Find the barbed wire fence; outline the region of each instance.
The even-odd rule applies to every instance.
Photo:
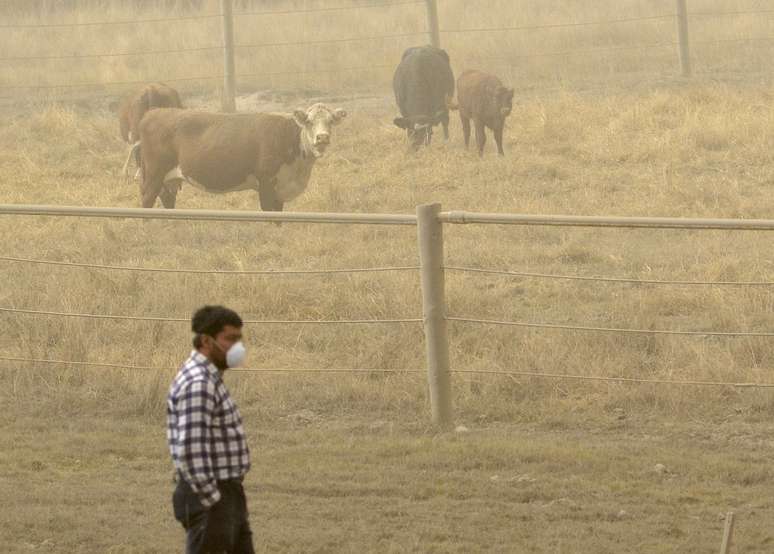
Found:
[[[407,225],[418,227],[419,265],[350,268],[213,270],[199,268],[120,266],[93,263],[61,261],[1,255],[0,262],[11,264],[55,266],[111,272],[165,273],[226,276],[259,276],[273,278],[301,275],[339,275],[389,273],[419,274],[422,293],[422,317],[402,316],[378,318],[345,319],[329,313],[325,319],[246,319],[245,323],[256,325],[299,326],[368,326],[423,325],[426,356],[426,369],[356,368],[249,368],[242,370],[248,373],[318,374],[335,373],[415,375],[426,374],[428,379],[433,423],[447,427],[453,419],[451,396],[451,374],[488,375],[667,386],[728,387],[744,389],[773,389],[774,383],[686,379],[638,378],[621,375],[590,375],[509,369],[453,368],[450,362],[447,325],[502,326],[582,333],[661,335],[701,338],[773,337],[774,332],[762,330],[708,330],[598,327],[541,322],[497,320],[469,314],[447,314],[445,274],[451,272],[472,275],[490,275],[503,278],[582,280],[600,283],[630,283],[655,287],[674,286],[703,287],[771,287],[772,281],[700,281],[648,280],[618,277],[545,274],[486,268],[463,267],[447,264],[444,259],[443,226],[448,224],[519,225],[590,227],[748,231],[774,231],[774,220],[722,220],[667,218],[622,218],[571,216],[535,216],[508,214],[478,214],[466,212],[441,212],[439,204],[418,206],[416,216],[381,214],[324,214],[241,212],[209,210],[180,210],[170,211],[123,208],[85,208],[46,206],[0,205],[0,216],[16,215],[94,217],[213,221],[232,220],[259,222],[284,221],[289,223]],[[173,325],[190,322],[187,317],[75,312],[16,306],[7,300],[0,308],[0,313],[39,318],[69,318],[162,323]],[[164,367],[129,364],[116,361],[98,362],[3,354],[0,361],[11,363],[157,371],[172,370]]]
[[[115,89],[158,81],[183,84],[208,83],[222,90],[222,109],[232,112],[238,86],[246,82],[272,83],[275,78],[299,77],[303,80],[315,76],[343,74],[372,75],[376,73],[385,79],[397,62],[402,51],[408,45],[427,42],[449,48],[444,42],[461,37],[490,37],[511,36],[518,33],[587,28],[618,28],[622,26],[652,23],[674,25],[673,40],[612,44],[521,52],[508,47],[496,55],[477,53],[461,57],[452,51],[452,60],[514,70],[523,60],[575,57],[598,57],[609,53],[642,52],[670,49],[675,51],[676,66],[683,77],[693,75],[691,48],[710,45],[752,45],[758,47],[774,45],[774,36],[758,36],[690,40],[690,23],[734,17],[755,17],[774,13],[771,9],[690,11],[686,0],[664,0],[664,12],[649,15],[499,26],[456,26],[460,21],[444,20],[435,0],[400,0],[298,9],[253,10],[233,11],[232,0],[221,0],[219,12],[144,18],[66,22],[0,23],[1,30],[29,32],[21,42],[30,41],[27,50],[34,51],[33,46],[44,42],[33,33],[64,29],[82,29],[95,33],[111,33],[117,35],[148,26],[161,29],[180,23],[212,22],[221,26],[221,40],[217,43],[186,47],[89,52],[0,55],[0,66],[13,67],[26,64],[81,62],[104,60],[134,60],[174,56],[222,54],[221,71],[188,75],[145,74],[123,79],[107,78],[48,82],[47,71],[40,71],[40,82],[20,82],[10,76],[14,72],[6,71],[6,78],[0,78],[0,98],[11,99],[35,93],[50,94],[57,91],[88,89],[106,89],[115,95]],[[352,12],[367,12],[370,19],[388,18],[390,13],[384,10],[399,10],[410,15],[412,21],[425,21],[417,30],[402,30],[393,25],[395,31],[333,38],[255,42],[241,40],[235,33],[235,22],[260,18]],[[307,48],[303,55],[322,45],[358,46],[360,63],[309,67],[305,63],[303,70],[290,69],[255,72],[241,68],[236,64],[236,52],[246,57],[257,50],[266,52],[278,49]],[[378,44],[385,47],[395,59],[394,63],[369,63],[369,47]]]

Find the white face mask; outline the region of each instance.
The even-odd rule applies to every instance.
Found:
[[[228,368],[237,368],[242,366],[246,357],[246,349],[242,341],[235,342],[225,353],[226,355],[226,364]],[[223,348],[215,340],[214,342],[222,352]]]

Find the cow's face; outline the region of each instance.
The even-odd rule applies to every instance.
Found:
[[[430,144],[433,131],[431,122],[423,120],[418,121],[413,121],[407,118],[400,117],[394,119],[394,124],[400,128],[405,129],[409,139],[410,147],[418,150],[421,146]]]
[[[502,117],[508,117],[512,110],[512,103],[514,92],[514,88],[498,87],[496,94],[495,103],[498,113]]]
[[[316,158],[321,157],[329,145],[332,127],[342,121],[347,115],[344,109],[332,109],[321,103],[316,103],[306,110],[296,109],[293,113],[294,120],[301,129],[301,140],[306,149]]]

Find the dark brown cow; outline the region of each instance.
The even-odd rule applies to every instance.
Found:
[[[505,118],[511,113],[514,90],[510,88],[506,88],[497,77],[475,70],[467,70],[460,75],[457,81],[458,106],[463,129],[465,147],[469,145],[471,130],[470,119],[472,118],[475,126],[477,143],[479,155],[483,155],[483,151],[486,140],[485,127],[492,129],[499,154],[503,156],[502,139]]]
[[[153,207],[158,196],[165,208],[174,208],[179,186],[184,182],[211,193],[224,193],[252,189],[258,191],[261,209],[281,212],[284,204],[301,194],[307,186],[315,161],[322,156],[330,143],[331,128],[346,116],[346,112],[317,103],[306,110],[296,109],[292,115],[270,114],[219,114],[173,109],[153,109],[141,121],[139,132],[142,155],[143,181],[141,187],[142,207]]]
[[[139,140],[139,125],[142,118],[149,109],[162,107],[173,108],[183,108],[179,93],[174,89],[162,83],[154,83],[146,86],[123,99],[118,109],[121,137],[127,142],[133,145]],[[133,151],[138,170],[141,164],[140,158],[141,154],[139,149],[132,148],[125,162],[123,172],[128,178],[128,167]]]

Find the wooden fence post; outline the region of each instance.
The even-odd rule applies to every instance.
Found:
[[[730,550],[733,531],[734,516],[734,512],[728,512],[726,515],[725,525],[723,538],[720,551],[720,554],[729,554]]]
[[[441,209],[441,204],[420,205],[416,209],[417,216],[422,295],[428,378],[433,423],[442,428],[450,428],[452,421],[451,392],[449,369],[449,352],[447,330],[444,275],[443,236],[443,224],[437,219]]]
[[[690,77],[692,72],[691,67],[688,28],[688,19],[687,0],[677,0],[677,9],[679,44],[679,51],[682,74],[685,77]]]
[[[426,0],[427,16],[428,30],[430,37],[430,41],[433,46],[440,49],[440,35],[438,19],[438,13],[436,0]]]
[[[222,23],[223,31],[224,63],[224,85],[222,97],[222,112],[233,112],[236,110],[235,101],[235,75],[234,44],[233,11],[232,0],[221,0]]]

